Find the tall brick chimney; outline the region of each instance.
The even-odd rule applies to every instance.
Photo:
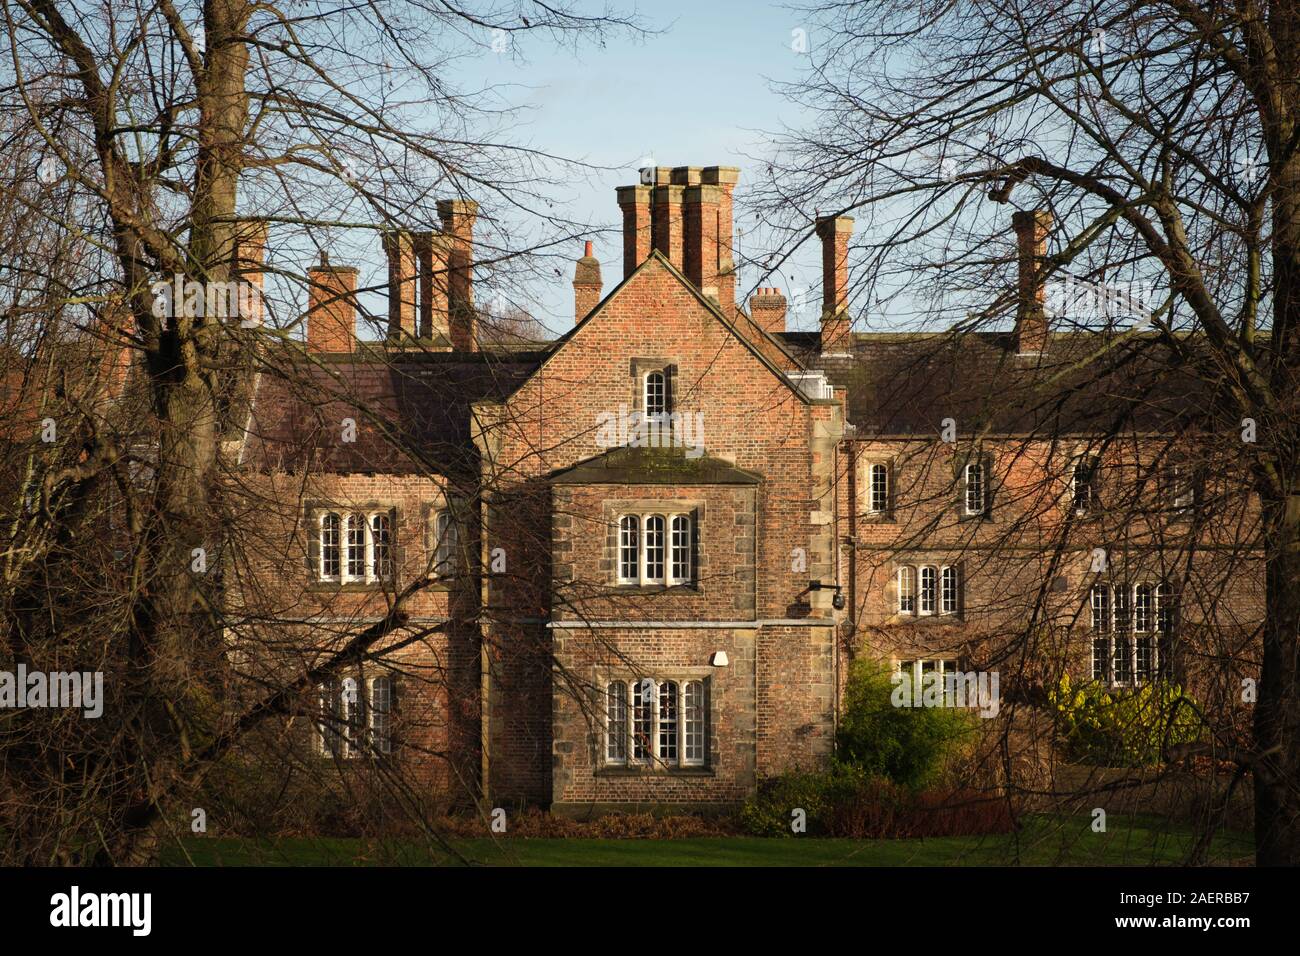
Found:
[[[682,203],[686,186],[669,182],[671,171],[662,167],[657,170],[657,184],[653,187],[652,200],[652,246],[663,254],[673,266],[680,270],[684,270],[683,245],[683,214]]]
[[[701,170],[701,183],[714,186],[719,189],[717,211],[717,298],[724,315],[730,317],[735,313],[736,297],[735,291],[736,279],[734,259],[734,231],[733,192],[740,176],[738,167],[712,166]]]
[[[321,263],[310,268],[308,274],[307,349],[311,352],[336,353],[349,353],[355,350],[356,303],[357,269],[346,266],[331,266],[323,253]]]
[[[252,288],[252,294],[244,294],[242,287],[239,297],[241,321],[250,325],[261,325],[264,320],[264,271],[268,231],[266,223],[243,221],[236,226],[231,264],[231,281],[247,282]]]
[[[477,325],[473,299],[473,231],[478,212],[478,204],[474,200],[438,200],[437,207],[447,245],[447,276],[449,337],[453,351],[477,351]]]
[[[820,217],[816,222],[816,230],[822,242],[823,278],[823,310],[821,318],[821,352],[826,353],[848,353],[851,349],[851,321],[848,311],[848,249],[854,223],[852,217]]]
[[[600,300],[602,285],[600,261],[593,256],[593,242],[586,241],[584,256],[577,261],[573,283],[575,304],[575,323],[581,321],[596,305]]]
[[[748,299],[751,318],[754,322],[768,332],[774,334],[784,332],[787,309],[787,300],[778,288],[771,287],[761,287]]]
[[[1017,241],[1018,277],[1017,315],[1015,329],[1016,353],[1023,355],[1037,355],[1047,352],[1049,330],[1045,307],[1045,289],[1041,273],[1046,259],[1046,240],[1053,223],[1052,213],[1043,210],[1015,211],[1012,221]]]
[[[705,185],[701,183],[701,171],[694,167],[679,167],[673,171],[674,181],[684,183],[683,206],[683,271],[703,295],[717,302],[719,297],[718,278],[719,251],[718,234],[721,191],[717,185]]]
[[[651,248],[652,207],[651,203],[652,187],[648,185],[618,186],[617,195],[623,218],[623,277],[627,278],[650,254]]]
[[[414,339],[418,336],[417,319],[418,272],[415,234],[404,229],[394,229],[383,233],[383,244],[388,266],[389,323],[388,336],[390,340]]]

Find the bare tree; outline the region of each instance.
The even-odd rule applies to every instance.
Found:
[[[236,457],[258,376],[279,380],[317,410],[344,405],[415,473],[443,477],[449,468],[402,428],[385,427],[365,396],[293,344],[309,262],[356,239],[437,222],[436,202],[472,197],[482,204],[479,261],[489,267],[535,268],[531,254],[573,234],[573,226],[546,213],[536,186],[561,160],[483,133],[501,119],[494,95],[460,91],[450,79],[455,56],[490,46],[509,56],[523,34],[568,44],[637,26],[612,12],[588,17],[556,4],[246,2],[65,4],[50,0],[12,0],[3,4],[4,172],[0,195],[7,247],[4,258],[5,514],[3,609],[6,660],[47,669],[97,671],[107,675],[106,721],[28,711],[5,716],[0,804],[7,859],[24,861],[140,863],[154,860],[174,814],[236,748],[282,744],[282,727],[321,684],[390,661],[430,630],[402,631],[434,574],[413,572],[387,591],[384,612],[332,634],[310,653],[269,626],[298,600],[266,585],[265,570],[283,570],[308,482],[250,476]],[[160,303],[160,282],[209,288],[256,277],[258,322]],[[410,795],[410,782],[393,778],[390,791]],[[346,295],[355,309],[367,287]]]
[[[861,328],[886,322],[933,335],[906,360],[866,365],[878,375],[864,384],[881,407],[904,408],[921,394],[939,396],[896,432],[934,435],[948,416],[960,423],[962,449],[995,449],[1013,519],[995,535],[999,546],[1034,544],[1033,575],[1021,578],[1003,565],[988,531],[951,545],[969,561],[999,573],[1000,642],[985,634],[970,654],[991,664],[1024,656],[1057,662],[1036,678],[1039,687],[1065,664],[1069,632],[1049,636],[1068,611],[1051,587],[1062,567],[1099,545],[1178,578],[1184,603],[1201,606],[1192,643],[1216,749],[1253,777],[1258,863],[1275,865],[1300,861],[1300,684],[1300,499],[1296,415],[1298,182],[1295,34],[1300,21],[1288,4],[977,2],[817,4],[807,10],[811,51],[807,76],[786,91],[818,118],[785,136],[757,203],[777,237],[775,262],[812,234],[812,211],[857,216],[855,304]],[[1041,362],[989,366],[997,333],[1020,301],[1019,327],[1043,314],[1043,286],[1065,298],[1047,298],[1054,334]],[[905,455],[921,497],[951,494],[958,451],[937,454],[924,440]],[[1104,526],[1072,519],[1069,495],[1090,483],[1094,460],[1108,471]],[[1193,512],[1177,492],[1158,516],[1150,493],[1181,460],[1184,474],[1203,468]],[[1139,308],[1079,309],[1078,291],[1141,288]],[[1253,678],[1261,666],[1251,739],[1241,744],[1242,680]],[[1021,248],[1035,265],[1015,276],[1007,203],[1020,208]],[[919,512],[896,546],[919,547],[933,530]],[[1086,623],[1089,588],[1072,588],[1073,615]],[[1252,580],[1264,583],[1261,614],[1250,608]],[[1025,479],[1031,460],[1042,481]]]

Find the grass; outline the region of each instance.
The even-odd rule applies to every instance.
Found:
[[[718,837],[659,840],[563,838],[478,838],[453,840],[454,848],[472,862],[485,865],[534,866],[809,866],[1091,865],[1118,866],[1178,865],[1184,862],[1194,837],[1189,829],[1154,817],[1109,818],[1107,833],[1093,833],[1090,817],[1041,815],[1026,818],[1018,835],[897,840],[855,840],[800,837],[786,838]],[[413,841],[367,840],[352,838],[289,838],[272,841],[208,837],[189,839],[165,851],[163,865],[234,866],[317,866],[436,865],[458,862],[451,855]],[[1214,836],[1207,863],[1250,862],[1254,851],[1251,835],[1227,830]]]

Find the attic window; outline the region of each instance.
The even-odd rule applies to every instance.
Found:
[[[659,417],[667,415],[668,410],[666,379],[664,371],[660,370],[649,371],[644,377],[643,392],[643,406],[645,415],[649,417]]]

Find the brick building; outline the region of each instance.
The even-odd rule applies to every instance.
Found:
[[[1033,687],[1060,670],[1130,686],[1169,672],[1214,686],[1224,670],[1248,666],[1245,638],[1206,654],[1190,652],[1197,628],[1222,636],[1221,615],[1245,636],[1258,616],[1263,579],[1246,553],[1231,573],[1229,600],[1193,601],[1221,584],[1214,564],[1188,562],[1189,544],[1250,523],[1249,504],[1177,452],[1197,386],[1122,344],[1097,359],[1097,334],[1049,329],[1036,274],[1050,222],[1042,215],[1016,214],[1021,280],[1012,331],[923,335],[853,332],[848,311],[849,218],[819,220],[824,272],[820,331],[786,332],[786,298],[768,287],[739,304],[733,260],[733,167],[652,169],[649,184],[622,187],[623,277],[607,294],[591,249],[575,266],[575,326],[553,343],[489,344],[472,297],[474,202],[441,203],[441,230],[389,234],[389,329],[379,344],[356,340],[356,270],[323,263],[312,270],[305,348],[291,346],[259,376],[237,462],[250,487],[268,503],[236,600],[251,621],[274,620],[298,648],[336,648],[360,629],[384,623],[396,596],[413,587],[386,661],[320,691],[312,746],[323,759],[370,755],[420,765],[430,787],[485,792],[495,804],[530,801],[570,814],[607,806],[717,807],[739,802],[762,776],[822,762],[832,751],[845,666],[863,654],[909,670],[1002,669],[1005,687]],[[310,650],[248,667],[311,666]]]

